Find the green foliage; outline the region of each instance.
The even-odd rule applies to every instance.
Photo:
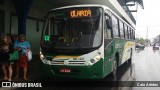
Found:
[[[145,44],[150,43],[150,40],[149,39],[137,38],[136,37],[135,42],[138,43]]]

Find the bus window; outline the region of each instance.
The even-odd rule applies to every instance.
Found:
[[[135,31],[133,29],[133,40],[135,40]]]
[[[108,24],[107,21],[108,20],[112,18],[108,16],[104,16],[106,17],[105,22],[105,24],[106,28],[104,32],[105,38],[105,39],[109,39],[112,38],[111,32],[111,28],[108,28],[107,25]]]
[[[131,29],[131,40],[133,40],[133,29]]]
[[[124,38],[124,31],[123,22],[121,21],[119,21],[120,31],[120,37],[123,38]]]
[[[131,39],[131,35],[130,31],[131,31],[130,27],[128,27],[128,39]]]
[[[128,39],[128,28],[126,24],[124,25],[125,31],[125,38]]]
[[[49,29],[50,21],[48,21],[47,24],[46,28],[45,35],[49,35]]]
[[[130,27],[130,40],[132,40],[132,29]]]
[[[118,22],[118,19],[114,16],[112,14],[112,25],[113,35],[114,39],[115,37],[119,37]]]
[[[123,25],[124,34],[124,38],[126,38],[126,29],[125,31],[126,27],[124,23]]]
[[[130,27],[130,38],[132,41],[132,29]]]
[[[129,39],[129,27],[127,25],[127,39]]]

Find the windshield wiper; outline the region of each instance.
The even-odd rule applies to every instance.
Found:
[[[74,43],[72,40],[72,45],[74,45],[75,49],[77,47],[79,49],[83,51],[85,50],[83,49],[79,39],[77,39]],[[77,38],[78,38],[78,37],[77,36]]]

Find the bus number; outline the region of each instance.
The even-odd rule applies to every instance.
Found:
[[[84,60],[84,58],[73,58],[73,60]]]

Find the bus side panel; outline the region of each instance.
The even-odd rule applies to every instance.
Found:
[[[118,38],[114,39],[115,46],[114,49],[115,47],[114,57],[117,52],[118,54],[118,56],[116,57],[118,61],[118,65],[120,66],[121,58],[123,52],[122,47],[123,49],[123,43],[124,43],[122,39]]]
[[[133,56],[134,48],[135,43],[132,41],[126,41],[124,44],[124,46],[123,51],[121,64],[122,64],[128,60],[129,60],[131,56],[131,51]],[[132,52],[131,50],[132,48]]]
[[[118,52],[117,53],[119,54],[118,58],[119,56],[118,62],[119,60],[118,64],[119,63],[118,65],[120,66],[125,62],[130,59],[131,55],[131,48],[133,53],[134,49],[133,51],[134,47],[134,42],[129,40],[121,39],[114,39],[115,47],[115,52],[114,53]]]
[[[111,73],[112,71],[113,64],[114,56],[114,42],[112,42],[114,40],[110,41],[111,43],[107,44],[105,44],[109,47],[104,47],[104,66],[103,64],[104,68],[104,77]],[[105,43],[109,41],[105,40],[104,43],[105,41]]]
[[[119,42],[116,42],[120,44],[120,45],[119,49],[118,47],[116,51],[118,51],[119,55],[119,63],[118,61],[119,65],[118,63],[119,66],[123,64],[121,62],[123,61],[124,49],[126,41],[126,39],[118,39],[117,41]]]
[[[118,57],[118,65],[120,66],[122,61],[124,50],[125,45],[126,41],[125,39],[115,38],[111,41],[113,42],[109,44],[108,48],[103,51],[105,51],[104,54],[104,76],[108,75],[109,74],[113,71],[113,63],[115,56],[115,55],[117,52],[119,56]]]

